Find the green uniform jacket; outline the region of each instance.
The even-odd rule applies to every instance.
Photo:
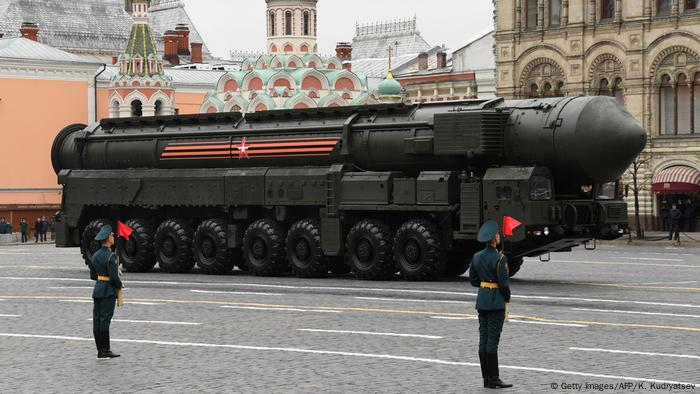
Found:
[[[91,268],[91,278],[97,281],[92,296],[94,298],[101,298],[116,297],[118,290],[122,288],[122,283],[118,274],[118,268],[116,262],[116,256],[110,249],[103,247],[92,256],[90,270]],[[111,282],[102,281],[98,281],[98,276],[109,276]]]
[[[493,247],[487,246],[485,249],[475,254],[471,264],[469,276],[472,285],[479,288],[476,303],[476,310],[505,310],[505,304],[510,301],[510,297],[509,278],[507,266],[507,258]],[[482,282],[498,283],[498,289],[485,288],[480,287]]]
[[[27,233],[28,231],[28,223],[24,223],[24,222],[20,224],[22,234],[23,233]]]

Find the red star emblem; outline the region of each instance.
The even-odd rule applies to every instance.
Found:
[[[241,143],[237,148],[239,152],[239,157],[237,158],[241,159],[245,158],[249,159],[249,155],[248,151],[250,147],[249,145],[246,145],[246,138],[244,137]]]

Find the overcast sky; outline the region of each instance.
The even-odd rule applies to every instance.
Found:
[[[456,49],[464,45],[473,37],[492,28],[493,22],[493,9],[492,0],[357,0],[351,1],[329,0],[320,0],[318,4],[318,17],[319,51],[323,54],[334,54],[335,44],[340,41],[351,41],[354,35],[356,22],[363,23],[407,18],[417,16],[418,26],[422,36],[431,45],[445,44],[448,48]],[[266,4],[264,0],[184,0],[188,13],[214,55],[227,58],[229,50],[247,50],[264,51],[266,35],[265,16]]]

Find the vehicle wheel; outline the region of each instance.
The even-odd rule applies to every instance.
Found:
[[[285,236],[279,224],[273,220],[261,219],[251,224],[247,229],[244,235],[243,242],[243,260],[249,272],[257,276],[272,276],[277,275],[285,271],[288,267],[285,258],[285,247],[284,242]]]
[[[445,261],[441,248],[438,231],[432,223],[426,220],[410,220],[402,225],[397,232],[394,241],[393,250],[395,263],[398,267],[403,278],[411,281],[434,280],[440,278],[445,268]]]
[[[200,223],[195,232],[194,245],[194,256],[198,266],[204,273],[214,275],[225,274],[233,269],[233,262],[229,255],[227,226],[225,221],[218,219],[207,219]]]
[[[194,234],[187,221],[180,219],[169,219],[160,224],[156,231],[155,242],[156,255],[159,266],[164,272],[173,273],[185,273],[191,271],[195,264],[193,253],[193,242]]]
[[[130,219],[125,224],[134,230],[128,240],[124,240],[122,237],[118,237],[118,241],[117,253],[120,259],[120,262],[126,271],[133,272],[148,272],[154,267],[156,263],[154,247],[154,231],[152,226],[145,219]]]
[[[94,239],[98,233],[105,225],[109,225],[114,228],[112,221],[105,219],[97,219],[90,222],[84,229],[82,233],[81,244],[81,253],[84,259],[86,265],[90,265],[92,256],[101,248],[101,243]]]
[[[364,220],[357,223],[350,231],[347,237],[346,257],[346,262],[351,269],[355,277],[359,279],[372,280],[384,280],[390,278],[396,272],[392,257],[392,246],[393,236],[388,226],[376,220]]]
[[[520,258],[508,259],[508,269],[509,277],[512,277],[517,274],[519,270],[520,270],[523,263],[523,259],[521,256]]]
[[[318,222],[310,220],[302,220],[293,224],[287,235],[286,242],[287,259],[293,272],[299,277],[304,278],[317,278],[327,276],[330,268],[329,260],[325,256],[321,247],[321,241],[320,226]]]
[[[329,258],[330,264],[330,272],[334,275],[345,275],[351,272],[351,267],[347,264],[342,256],[331,256],[327,258]]]
[[[443,273],[443,277],[448,278],[456,278],[462,276],[469,269],[473,255],[470,251],[459,248],[448,251],[446,254],[447,256],[445,270]]]

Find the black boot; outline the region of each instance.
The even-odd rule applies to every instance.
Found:
[[[121,356],[110,351],[110,336],[109,331],[104,331],[102,334],[104,342],[104,354],[108,356],[110,358],[114,358],[119,357]]]
[[[508,384],[500,380],[499,375],[499,370],[498,357],[497,353],[486,353],[487,363],[487,368],[489,376],[487,384],[488,388],[509,388],[513,386],[512,384]]]
[[[488,367],[486,355],[487,354],[483,352],[479,352],[479,356],[484,387],[485,388],[489,387],[488,386],[488,371],[487,367]]]
[[[98,360],[105,360],[109,359],[109,357],[104,351],[104,337],[103,333],[99,331],[95,331],[94,333],[95,337],[95,340],[98,352],[97,357]]]

